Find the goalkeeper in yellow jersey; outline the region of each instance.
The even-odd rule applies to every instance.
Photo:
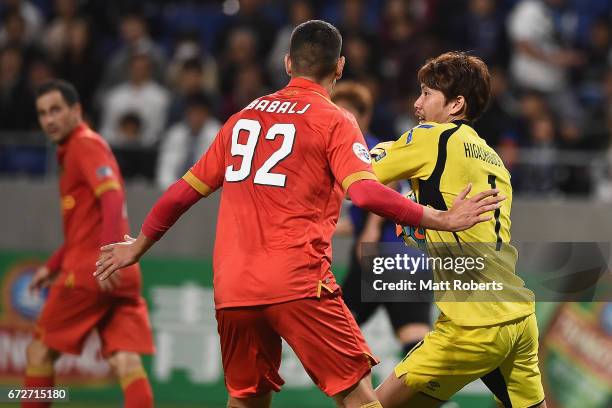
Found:
[[[506,286],[505,298],[485,297],[471,301],[458,301],[450,295],[436,298],[441,314],[432,331],[408,353],[375,392],[384,408],[403,407],[437,407],[469,383],[480,378],[494,394],[500,406],[508,408],[546,407],[538,363],[538,332],[534,310],[533,294],[515,274],[517,251],[510,243],[510,219],[512,192],[509,173],[498,155],[476,132],[471,125],[486,108],[490,95],[490,77],[486,64],[479,58],[458,52],[450,52],[428,61],[417,73],[422,92],[414,105],[420,124],[393,142],[381,143],[372,150],[374,171],[382,184],[409,178],[420,204],[446,211],[466,184],[472,183],[474,192],[496,187],[507,198],[491,220],[457,233],[426,231],[429,256],[444,255],[442,248],[458,248],[464,255],[471,247],[487,260],[479,278],[481,282],[501,282]]]

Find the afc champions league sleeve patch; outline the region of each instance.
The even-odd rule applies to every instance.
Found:
[[[368,150],[363,144],[357,142],[353,144],[353,151],[358,158],[362,161],[368,164],[372,163],[371,162],[371,159],[370,154]]]
[[[111,167],[109,166],[101,166],[96,169],[96,174],[99,179],[102,179],[110,177],[113,175],[113,171]]]

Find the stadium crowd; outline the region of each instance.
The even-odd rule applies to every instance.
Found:
[[[344,77],[366,84],[376,100],[370,131],[384,141],[394,139],[417,123],[412,106],[420,91],[415,77],[419,67],[429,58],[447,50],[468,50],[486,60],[492,72],[492,104],[474,128],[496,148],[512,174],[514,187],[519,194],[554,195],[590,194],[612,199],[612,171],[605,164],[594,177],[589,157],[600,157],[612,165],[612,0],[318,0],[132,1],[110,2],[103,0],[1,0],[0,11],[0,173],[41,172],[36,163],[37,151],[25,146],[3,145],[1,138],[38,129],[32,93],[36,87],[55,76],[74,83],[80,94],[87,119],[109,141],[127,179],[144,179],[165,187],[182,175],[210,144],[224,120],[255,98],[288,83],[282,62],[292,29],[301,22],[318,17],[336,25],[344,36],[343,53],[348,59]]]

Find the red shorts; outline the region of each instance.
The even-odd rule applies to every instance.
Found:
[[[146,303],[142,297],[118,297],[101,292],[77,287],[73,288],[62,285],[53,285],[37,322],[36,337],[49,347],[57,351],[73,354],[80,354],[85,340],[89,334],[94,328],[98,330],[102,345],[102,354],[105,358],[117,351],[128,351],[143,354],[152,354],[154,350],[151,327],[149,321]]]
[[[236,398],[252,397],[272,391],[279,391],[284,382],[278,372],[281,361],[281,337],[289,344],[314,382],[322,391],[331,396],[347,389],[362,379],[378,361],[372,355],[355,320],[343,302],[340,292],[324,293],[320,298],[306,298],[277,304],[247,307],[217,309],[216,315],[220,337],[226,387],[230,395]]]

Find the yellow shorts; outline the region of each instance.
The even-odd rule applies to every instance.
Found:
[[[406,385],[441,401],[446,401],[467,384],[481,377],[504,407],[525,408],[538,404],[544,400],[544,395],[538,363],[538,331],[535,313],[531,315],[498,325],[482,327],[464,327],[456,325],[443,315],[437,321],[434,328],[395,368],[395,373]]]

